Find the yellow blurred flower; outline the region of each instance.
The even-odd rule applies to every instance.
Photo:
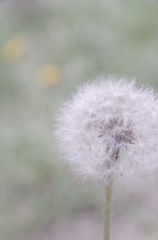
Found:
[[[52,64],[47,64],[49,65],[45,65],[40,69],[38,74],[39,78],[43,84],[49,87],[51,87],[57,85],[61,77],[61,72],[60,68],[56,65]]]
[[[24,54],[26,52],[27,46],[27,42],[25,38],[19,35],[12,37],[4,46],[3,45],[2,52],[4,57],[7,61],[11,61],[10,62],[19,60]]]

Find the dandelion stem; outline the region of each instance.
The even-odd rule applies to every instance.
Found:
[[[110,240],[110,227],[111,211],[111,207],[112,191],[112,175],[108,180],[105,193],[105,206],[104,219],[105,217],[104,222],[104,240]]]

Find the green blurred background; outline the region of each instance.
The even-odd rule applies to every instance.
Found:
[[[146,83],[153,86],[156,90],[158,86],[158,5],[156,0],[69,0],[0,0],[0,7],[0,145],[0,240],[7,240],[87,240],[102,239],[102,215],[104,192],[103,187],[95,186],[90,183],[81,187],[68,170],[68,166],[61,161],[55,150],[56,146],[53,137],[53,125],[56,114],[62,101],[68,97],[69,93],[75,89],[76,85],[86,80],[93,79],[100,75],[114,74],[131,78],[137,77],[138,84]],[[112,239],[122,240],[126,239],[131,240],[158,240],[158,180],[138,190],[121,191],[115,188],[113,192]]]

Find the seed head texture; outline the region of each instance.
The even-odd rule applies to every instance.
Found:
[[[55,134],[58,142],[59,149],[69,163],[75,174],[84,182],[88,179],[92,179],[98,182],[106,182],[109,176],[113,176],[116,184],[128,183],[130,181],[153,177],[154,172],[158,165],[158,102],[152,88],[144,87],[136,88],[135,80],[129,81],[123,78],[119,79],[112,77],[105,78],[101,77],[93,82],[85,83],[77,88],[76,92],[64,103],[59,112]]]

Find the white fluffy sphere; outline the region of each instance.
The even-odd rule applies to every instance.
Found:
[[[148,177],[152,177],[155,170],[158,164],[158,104],[157,99],[154,95],[152,88],[145,87],[137,88],[134,80],[129,82],[127,79],[115,79],[115,77],[110,77],[106,79],[102,77],[95,81],[83,84],[77,90],[68,101],[64,102],[59,114],[57,121],[57,129],[55,133],[60,151],[64,154],[64,158],[67,160],[77,176],[81,176],[83,181],[89,178],[99,181],[106,181],[109,176],[113,176],[115,183],[126,183],[130,180],[142,179],[144,174]]]

